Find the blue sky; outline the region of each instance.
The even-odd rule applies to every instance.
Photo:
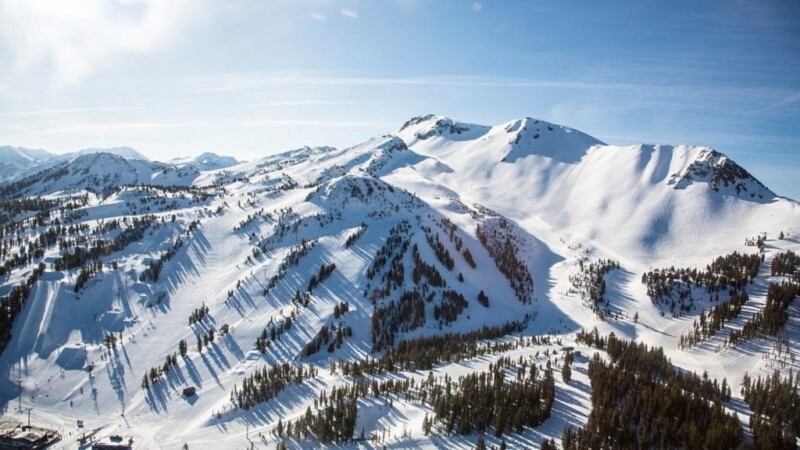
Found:
[[[89,147],[128,145],[157,160],[209,151],[250,159],[304,145],[347,146],[396,129],[411,116],[432,112],[469,122],[492,124],[529,116],[567,125],[614,144],[655,143],[708,145],[728,154],[779,194],[800,199],[800,1],[586,2],[367,0],[198,1],[0,0],[0,143],[64,152]]]

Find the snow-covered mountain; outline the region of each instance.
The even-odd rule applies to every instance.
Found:
[[[104,153],[113,155],[130,160],[135,160],[150,161],[147,157],[130,147],[113,147],[111,148],[89,148],[80,150],[76,152],[57,154],[44,153],[47,157],[38,159],[35,163],[30,165],[17,173],[12,177],[0,179],[0,182],[7,181],[13,181],[29,177],[38,173],[54,167],[58,165],[75,159],[80,156]]]
[[[24,147],[0,146],[0,182],[14,178],[19,174],[55,156],[43,150],[23,148]]]
[[[63,191],[82,190],[95,193],[108,192],[113,189],[126,185],[190,186],[199,173],[194,167],[177,168],[171,165],[139,159],[129,159],[115,154],[90,152],[74,156],[68,160],[54,165],[0,187],[4,195],[11,197],[22,197],[35,196]]]
[[[222,169],[240,164],[240,161],[236,160],[234,157],[218,155],[210,152],[207,152],[195,157],[190,157],[176,158],[169,161],[169,164],[179,167],[191,166],[201,171],[205,171]]]
[[[800,369],[795,349],[800,335],[800,304],[792,302],[778,333],[733,338],[774,304],[770,284],[791,283],[794,270],[781,272],[788,251],[800,252],[800,203],[776,195],[723,153],[706,147],[657,145],[611,146],[577,130],[528,117],[489,127],[431,115],[410,119],[396,131],[347,148],[306,147],[208,171],[197,164],[234,163],[211,155],[166,164],[102,153],[80,155],[2,187],[5,229],[0,294],[5,296],[13,322],[0,356],[0,406],[12,418],[20,401],[36,421],[63,428],[63,445],[72,445],[85,430],[102,437],[129,435],[139,448],[262,447],[319,448],[321,441],[359,448],[473,448],[479,439],[490,445],[530,449],[590,421],[596,384],[587,370],[594,352],[611,361],[614,353],[588,345],[577,333],[597,327],[599,332],[660,347],[676,366],[731,384],[734,398],[720,406],[746,429],[751,413],[739,390],[741,378]],[[506,386],[519,390],[515,401],[538,402],[549,394],[521,395],[523,389],[553,384],[554,396],[545,416],[519,418],[519,427],[492,422],[485,434],[447,422],[453,404],[438,401],[465,388],[446,383],[502,368]],[[686,342],[719,304],[740,306],[714,335],[705,321],[702,343],[686,346]],[[547,378],[548,368],[563,372],[567,353],[573,356],[572,374]],[[362,394],[351,403],[333,390],[345,385]],[[733,269],[714,260],[732,253]],[[328,430],[325,417],[347,416]]]

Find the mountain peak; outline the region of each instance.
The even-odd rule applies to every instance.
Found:
[[[212,152],[205,152],[195,157],[189,157],[175,158],[169,161],[169,164],[179,167],[184,167],[191,166],[199,170],[204,171],[221,169],[234,166],[242,163],[233,157],[220,155]]]
[[[418,116],[406,121],[400,129],[395,134],[403,140],[407,145],[411,145],[417,141],[424,141],[436,137],[454,140],[467,140],[474,139],[488,132],[492,128],[487,126],[460,122],[448,117],[429,114],[421,116]]]
[[[141,153],[131,147],[121,146],[122,147],[98,148],[89,148],[83,149],[75,153],[74,155],[81,155],[97,153],[107,153],[116,155],[128,159],[150,161],[150,159]]]
[[[703,148],[692,162],[682,171],[671,176],[668,185],[674,185],[674,189],[684,189],[694,183],[707,183],[712,190],[731,194],[746,199],[762,200],[775,198],[776,194],[726,155],[711,148]]]
[[[592,146],[605,144],[602,141],[584,133],[568,127],[551,123],[541,120],[528,117],[523,119],[512,120],[501,126],[509,136],[508,141],[510,149],[503,159],[504,162],[512,163],[518,159],[533,155],[545,156],[565,163],[575,163],[581,159]]]

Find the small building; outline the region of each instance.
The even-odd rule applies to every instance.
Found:
[[[196,395],[196,387],[192,386],[183,389],[182,393],[183,397],[190,397]]]
[[[15,421],[0,423],[0,449],[43,449],[48,447],[61,439],[61,435],[54,430],[47,429],[34,426],[27,426]]]
[[[133,438],[125,438],[119,435],[113,435],[106,438],[101,439],[96,442],[91,446],[92,450],[131,450],[133,447]]]

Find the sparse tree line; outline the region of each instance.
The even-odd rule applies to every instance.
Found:
[[[432,230],[430,227],[423,225],[422,228],[424,232],[428,245],[433,249],[437,259],[448,271],[452,271],[455,265],[455,262],[449,251],[439,239],[439,233]]]
[[[764,254],[742,254],[736,252],[717,258],[703,270],[684,268],[677,269],[673,267],[646,272],[642,276],[642,283],[647,286],[647,294],[656,306],[668,306],[673,316],[679,316],[692,310],[695,306],[694,289],[703,289],[709,295],[730,290],[739,292],[743,292],[747,285],[756,278],[760,265],[764,260]]]
[[[351,327],[340,324],[332,323],[330,327],[323,325],[315,337],[305,345],[301,352],[301,356],[307,357],[319,352],[321,348],[326,347],[328,352],[331,353],[337,349],[340,348],[345,338],[352,337],[353,332]],[[334,306],[333,315],[333,319],[338,319],[349,311],[349,303],[342,302]]]
[[[288,272],[289,269],[298,265],[302,258],[316,246],[319,241],[316,239],[309,241],[302,239],[301,243],[291,248],[289,253],[281,263],[276,274],[272,276],[264,290],[265,297],[269,291],[277,286],[278,282],[283,279]]]
[[[66,225],[56,224],[45,229],[35,237],[17,235],[16,239],[12,238],[5,240],[0,248],[0,261],[4,262],[0,270],[0,276],[10,272],[13,268],[23,265],[32,263],[34,259],[43,258],[46,250],[58,244],[62,256],[69,255],[68,249],[75,248],[74,252],[82,252],[87,250],[79,246],[91,241],[93,237],[101,236],[120,228],[121,221],[117,218],[107,221],[100,221],[94,229],[90,231],[90,226],[84,223],[73,225]],[[101,239],[96,239],[90,247],[101,247],[106,243]],[[97,254],[107,254],[104,250],[96,249]],[[15,244],[19,250],[15,253],[13,248]],[[64,270],[57,269],[54,264],[54,270]],[[127,223],[127,218],[123,220]]]
[[[341,214],[337,212],[336,214],[322,214],[322,213],[304,217],[299,217],[290,206],[273,212],[273,217],[277,216],[277,220],[272,233],[267,237],[261,240],[258,245],[263,252],[268,252],[270,248],[280,246],[287,236],[291,234],[298,235],[301,229],[308,229],[309,226],[313,226],[320,230],[337,220],[341,220]]]
[[[605,276],[614,270],[619,268],[619,262],[609,259],[606,260],[602,259],[595,262],[585,263],[584,259],[579,259],[579,273],[570,276],[569,278],[572,285],[571,292],[579,294],[583,300],[590,302],[595,313],[601,320],[611,311],[607,309],[605,313],[601,306],[608,301],[605,299],[606,287]]]
[[[744,324],[740,330],[732,330],[727,340],[727,345],[735,345],[745,340],[777,335],[783,328],[789,318],[788,311],[790,305],[800,293],[800,284],[789,281],[778,283],[770,283],[768,288],[765,307]]]
[[[404,370],[431,370],[435,364],[458,362],[465,359],[525,346],[549,344],[552,340],[547,336],[536,336],[499,342],[480,343],[480,341],[503,337],[522,330],[530,320],[527,315],[523,320],[510,322],[500,326],[485,326],[480,329],[466,333],[448,333],[441,335],[402,340],[395,346],[384,347],[384,353],[378,358],[368,358],[357,361],[340,361],[339,366],[345,376],[359,376],[365,374],[376,374]]]
[[[278,322],[274,322],[272,318],[270,319],[270,323],[264,328],[255,343],[255,349],[264,354],[272,342],[276,341],[287,331],[292,328],[294,315],[293,311],[291,315]]]
[[[439,227],[443,229],[450,240],[454,245],[457,252],[461,252],[465,260],[470,266],[471,268],[475,269],[477,265],[469,249],[464,245],[463,240],[457,233],[458,228],[448,217],[442,217],[441,220],[433,220]]]
[[[252,214],[248,214],[245,219],[241,220],[233,229],[234,232],[240,231],[248,226],[257,219],[262,219],[267,221],[272,220],[272,214],[268,213],[263,208],[258,211]]]
[[[112,239],[104,240],[96,240],[90,248],[86,249],[76,246],[72,252],[66,252],[53,263],[53,268],[58,271],[74,269],[83,265],[88,261],[99,259],[102,256],[106,256],[114,252],[121,251],[130,244],[138,241],[142,239],[149,228],[159,220],[155,215],[143,216],[123,219],[123,223],[127,220],[128,226]]]
[[[186,340],[182,339],[178,342],[178,351],[167,355],[164,362],[161,366],[152,367],[145,372],[141,384],[142,388],[148,390],[152,387],[160,380],[166,377],[172,368],[178,365],[178,354],[184,358],[188,353],[188,344]],[[203,331],[201,335],[196,335],[196,346],[198,353],[202,353],[203,348],[212,344],[217,337],[221,338],[229,334],[232,330],[228,324],[223,324],[218,331],[213,328]]]
[[[194,309],[190,315],[188,321],[190,326],[202,321],[209,312],[208,306],[203,303],[200,308]]]
[[[0,238],[3,238],[7,235],[18,230],[23,231],[28,227],[43,226],[45,220],[50,218],[50,212],[60,207],[62,208],[62,213],[67,209],[73,209],[83,205],[78,206],[72,199],[47,199],[39,197],[30,197],[26,198],[12,199],[6,198],[0,199]],[[26,212],[37,212],[35,216],[16,221],[12,220],[18,215]]]
[[[308,286],[308,293],[313,292],[314,289],[321,284],[331,276],[336,269],[335,262],[330,264],[322,264],[317,274],[311,276]]]
[[[328,353],[331,353],[337,349],[340,348],[345,338],[352,337],[352,328],[344,325],[332,323],[330,327],[323,325],[313,339],[305,345],[301,351],[301,356],[308,357],[317,353],[323,348],[326,348]]]
[[[149,282],[154,283],[158,281],[163,265],[174,257],[183,245],[184,242],[180,235],[175,240],[170,248],[159,256],[159,258],[150,262],[147,268],[140,274],[139,279],[142,282]],[[190,223],[185,233],[187,237],[199,226],[199,220],[195,220]],[[173,214],[172,220],[173,222],[177,219]]]
[[[517,243],[518,237],[507,220],[501,217],[497,223],[477,224],[476,233],[479,240],[494,260],[499,270],[508,280],[518,299],[524,304],[533,302],[534,285],[532,276],[527,266],[518,254]]]
[[[312,365],[305,366],[301,365],[295,366],[288,363],[264,367],[243,379],[241,387],[233,386],[230,398],[233,405],[238,409],[248,410],[257,405],[268,402],[290,385],[301,384],[306,380],[315,378],[318,370]]]
[[[354,232],[348,236],[345,242],[345,248],[349,249],[356,243],[368,228],[366,224],[362,222],[362,224],[357,228],[355,232]]]
[[[706,314],[705,310],[701,310],[699,318],[694,320],[692,329],[679,338],[679,348],[684,349],[696,345],[703,341],[712,337],[740,314],[743,306],[749,299],[748,294],[744,291],[730,290],[729,302],[718,303]],[[719,294],[712,294],[713,301],[718,302],[718,298]]]
[[[587,424],[581,428],[567,427],[562,434],[562,446],[567,449],[618,448],[737,448],[743,441],[743,432],[736,414],[727,412],[722,404],[730,400],[731,392],[725,379],[721,385],[705,376],[701,377],[676,369],[665,356],[662,349],[650,348],[643,344],[618,339],[612,334],[605,338],[600,336],[596,329],[591,332],[579,332],[578,341],[605,349],[610,360],[606,363],[597,352],[590,361],[588,370],[592,389],[592,409]]]

